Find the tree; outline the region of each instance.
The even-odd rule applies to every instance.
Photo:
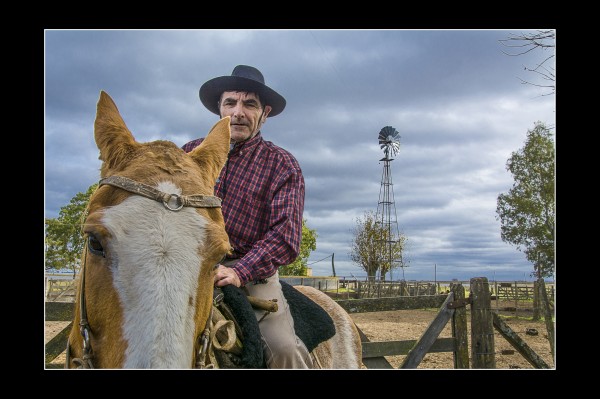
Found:
[[[555,147],[550,130],[541,122],[537,122],[533,130],[528,131],[524,147],[513,153],[507,162],[507,168],[513,176],[515,181],[508,193],[498,195],[497,213],[501,223],[501,236],[503,241],[516,245],[519,250],[524,252],[527,258],[534,266],[532,275],[536,277],[534,297],[535,308],[533,318],[539,321],[542,308],[543,310],[552,355],[554,356],[554,325],[551,312],[551,306],[546,295],[544,277],[554,276],[555,198]]]
[[[385,274],[398,265],[403,266],[402,259],[406,238],[402,233],[397,237],[389,238],[389,231],[381,223],[377,223],[376,214],[371,211],[366,211],[362,218],[358,217],[356,226],[351,230],[354,236],[351,246],[351,251],[349,255],[352,261],[366,271],[369,279],[374,279],[378,271],[380,272],[380,279],[385,280]],[[391,248],[391,263],[389,262],[390,256],[389,252]],[[387,245],[391,239],[391,247]]]
[[[554,276],[555,196],[555,171],[554,142],[550,130],[541,122],[536,122],[534,129],[528,132],[524,147],[517,151],[513,152],[506,165],[507,170],[513,175],[514,183],[508,193],[500,194],[497,199],[497,218],[501,223],[501,236],[502,240],[516,246],[518,250],[524,252],[527,258],[534,266],[533,276],[540,278]]]
[[[307,227],[305,218],[302,222],[302,236],[300,246],[300,251],[298,256],[294,262],[288,265],[280,267],[279,270],[280,275],[295,276],[306,276],[308,271],[307,262],[312,251],[316,250],[316,243],[317,235],[316,231]]]
[[[84,244],[84,237],[82,233],[82,225],[85,218],[85,214],[90,197],[97,188],[99,184],[95,183],[89,187],[87,191],[78,193],[71,199],[70,203],[60,209],[58,218],[45,218],[45,269],[70,269],[75,274],[79,268],[80,259]]]
[[[551,88],[551,94],[555,94],[555,70],[554,66],[555,30],[539,30],[535,33],[531,33],[518,35],[510,35],[508,39],[499,40],[503,45],[511,49],[510,53],[503,52],[510,56],[518,56],[528,53],[537,49],[547,53],[542,61],[532,68],[525,66],[524,69],[529,72],[533,72],[545,82],[542,84],[536,84],[522,80],[522,84],[529,84],[540,87]]]

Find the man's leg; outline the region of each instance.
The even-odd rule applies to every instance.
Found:
[[[265,345],[265,356],[268,367],[282,369],[311,368],[313,367],[312,359],[305,345],[295,334],[293,319],[287,302],[282,291],[277,272],[274,276],[268,278],[264,284],[257,284],[249,283],[246,286],[250,295],[259,298],[268,300],[277,299],[278,308],[277,312],[270,313],[259,322],[259,326],[263,337],[263,341]],[[258,321],[265,315],[265,310],[254,310]]]

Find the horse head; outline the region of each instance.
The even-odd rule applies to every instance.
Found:
[[[211,310],[213,286],[213,268],[230,249],[221,211],[213,196],[215,182],[226,161],[230,140],[229,118],[224,118],[215,124],[201,145],[188,154],[171,142],[161,140],[145,143],[136,142],[110,96],[102,90],[97,106],[94,132],[102,163],[100,186],[90,198],[83,230],[86,240],[73,326],[69,339],[69,357],[97,368],[189,368],[194,366],[199,337],[204,329]],[[113,178],[131,183],[131,187],[115,184]],[[208,201],[209,207],[198,205],[186,206],[194,202]],[[70,361],[67,367],[75,367],[78,363]]]

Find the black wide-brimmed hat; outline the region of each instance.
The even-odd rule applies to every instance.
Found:
[[[211,79],[203,84],[199,91],[200,100],[207,109],[219,116],[219,105],[218,103],[223,92],[228,91],[237,91],[252,92],[258,94],[263,103],[272,107],[269,117],[275,116],[282,112],[286,106],[286,102],[285,98],[269,87],[265,85],[262,73],[257,69],[253,67],[245,65],[238,65],[233,70],[231,76],[223,76]]]

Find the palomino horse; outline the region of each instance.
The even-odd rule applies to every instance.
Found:
[[[83,257],[73,326],[67,347],[67,368],[192,368],[204,363],[206,355],[200,338],[209,325],[213,303],[213,269],[230,249],[218,198],[212,195],[215,182],[226,160],[230,142],[229,117],[216,123],[199,147],[187,154],[173,143],[166,141],[138,143],[128,129],[112,99],[102,90],[98,103],[94,129],[102,163],[100,186],[90,199],[83,231],[87,242]],[[295,287],[328,312],[335,326],[335,335],[314,347],[313,354],[322,368],[359,368],[361,363],[361,343],[357,329],[349,315],[327,295],[311,287]]]

